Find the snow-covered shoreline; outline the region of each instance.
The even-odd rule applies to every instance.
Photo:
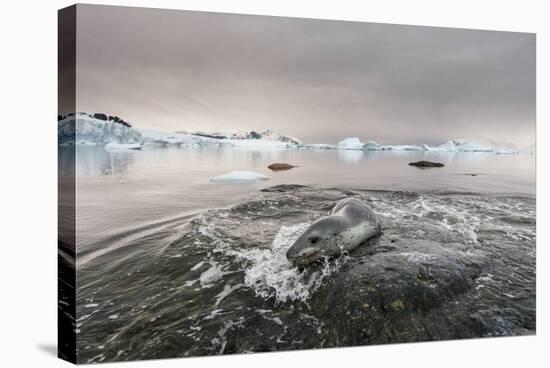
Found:
[[[138,146],[145,148],[184,147],[194,146],[205,147],[219,147],[253,149],[294,149],[374,151],[388,151],[403,152],[407,151],[442,152],[460,153],[465,152],[481,152],[497,154],[517,154],[521,152],[516,146],[510,143],[494,141],[486,139],[453,139],[439,145],[430,145],[426,144],[418,145],[405,144],[395,145],[386,145],[371,141],[364,143],[357,137],[347,137],[335,144],[315,143],[311,144],[305,143],[294,137],[286,136],[270,130],[259,133],[252,131],[229,134],[213,133],[166,132],[155,130],[134,128],[129,124],[118,118],[99,114],[77,113],[70,116],[62,117],[58,122],[58,139],[60,145],[104,145],[108,149],[139,149]]]

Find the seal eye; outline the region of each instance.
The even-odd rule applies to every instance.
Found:
[[[319,237],[317,236],[313,236],[309,238],[309,239],[312,244],[315,244],[319,239]]]

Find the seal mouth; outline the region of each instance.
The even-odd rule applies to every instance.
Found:
[[[321,252],[319,249],[309,247],[301,251],[297,254],[292,256],[287,257],[293,264],[300,265],[306,265],[311,263],[317,260],[320,257],[318,257]]]

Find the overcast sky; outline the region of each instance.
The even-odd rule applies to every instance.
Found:
[[[274,129],[312,143],[334,143],[346,136],[359,136],[363,141],[375,140],[381,143],[440,143],[449,139],[463,137],[505,139],[524,147],[535,142],[535,34],[288,18],[88,5],[77,5],[77,110],[117,115],[138,127],[168,130],[184,130],[221,131]]]

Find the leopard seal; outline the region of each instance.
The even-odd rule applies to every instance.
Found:
[[[374,212],[362,201],[356,198],[346,198],[341,200],[333,207],[328,216],[323,217],[314,222],[292,245],[287,251],[286,256],[293,264],[303,266],[325,258],[337,256],[343,252],[352,250],[367,240],[380,234],[381,230],[380,221]]]

